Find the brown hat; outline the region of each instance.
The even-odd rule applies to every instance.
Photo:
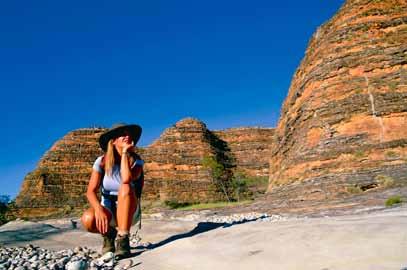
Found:
[[[141,135],[142,129],[139,125],[128,125],[123,123],[119,123],[112,126],[112,128],[107,131],[100,136],[99,140],[99,144],[102,149],[102,150],[106,152],[108,143],[110,139],[113,139],[123,135],[123,132],[127,131],[135,144],[137,143]]]

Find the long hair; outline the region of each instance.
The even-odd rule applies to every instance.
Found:
[[[110,176],[112,175],[113,166],[116,164],[120,164],[120,157],[115,148],[113,144],[114,139],[110,139],[107,146],[107,150],[104,156],[104,169],[106,174]],[[129,158],[130,164],[133,164],[135,160],[135,152],[131,152],[133,153],[130,153]]]
[[[108,143],[107,150],[104,157],[104,165],[105,173],[110,176],[112,175],[112,170],[115,163],[115,155],[114,153],[115,151],[113,143],[113,139],[110,139]]]

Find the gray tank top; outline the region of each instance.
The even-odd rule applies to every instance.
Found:
[[[112,171],[112,175],[109,175],[105,173],[101,166],[101,164],[103,156],[99,156],[96,160],[93,165],[93,170],[94,170],[104,175],[102,184],[104,191],[106,191],[111,195],[117,195],[121,183],[120,166],[117,164],[114,165]],[[132,163],[131,170],[135,166],[142,166],[144,165],[144,161],[140,159],[136,159],[133,164]]]

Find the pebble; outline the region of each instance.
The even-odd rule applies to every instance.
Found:
[[[112,252],[108,252],[106,253],[97,260],[100,262],[108,262],[114,260],[114,253]]]
[[[68,270],[86,270],[88,268],[88,264],[87,261],[83,260],[78,260],[80,261],[71,261],[67,263],[65,269]]]
[[[208,222],[216,223],[233,224],[237,224],[241,223],[254,221],[259,222],[273,222],[285,220],[287,219],[285,218],[280,215],[270,215],[266,213],[262,213],[252,212],[251,213],[237,214],[235,214],[227,216],[218,216],[216,215],[208,217],[203,221]]]
[[[132,260],[128,259],[127,260],[123,260],[118,263],[114,268],[114,270],[126,270],[130,268],[133,264]]]
[[[114,254],[110,252],[102,256],[97,252],[85,247],[76,247],[72,249],[53,251],[31,245],[28,245],[24,247],[0,247],[0,270],[10,270],[8,269],[19,270],[82,270],[90,269],[99,270],[113,270],[117,263],[114,258]],[[125,264],[121,267],[115,269],[127,269],[127,265]]]

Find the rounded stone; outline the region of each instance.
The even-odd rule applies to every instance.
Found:
[[[73,253],[80,253],[84,251],[83,248],[79,246],[80,247],[75,247],[73,251],[75,252]]]
[[[32,256],[29,260],[30,262],[34,262],[38,260],[38,255],[36,255]]]
[[[66,264],[65,269],[68,270],[86,270],[88,266],[88,263],[84,260],[80,260],[78,261],[71,261]]]
[[[32,263],[31,264],[31,268],[35,268],[35,269],[39,267],[40,265],[41,264],[37,261]]]

